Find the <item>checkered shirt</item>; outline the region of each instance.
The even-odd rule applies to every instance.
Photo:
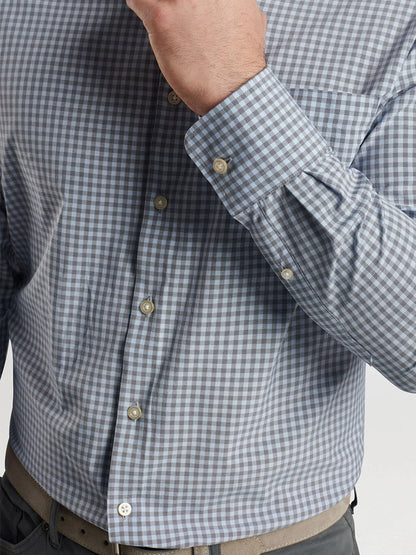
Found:
[[[156,548],[178,548],[219,543],[272,531],[310,517],[336,504],[354,488],[362,466],[366,362],[374,367],[399,389],[416,393],[416,36],[416,2],[408,0],[258,0],[268,19],[265,68],[201,118],[176,97],[159,70],[144,25],[123,0],[2,0],[0,10],[0,340],[2,368],[10,339],[13,354],[14,399],[10,425],[10,444],[26,468],[51,496],[83,518],[109,531],[110,541]],[[228,172],[217,174],[212,163],[218,158],[227,161]]]

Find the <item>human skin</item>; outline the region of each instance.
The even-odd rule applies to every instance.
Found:
[[[265,42],[267,21],[266,16],[260,9],[256,0],[126,0],[127,5],[141,19],[148,34],[150,43],[160,69],[168,83],[187,106],[198,115],[202,116],[266,67],[265,52]]]

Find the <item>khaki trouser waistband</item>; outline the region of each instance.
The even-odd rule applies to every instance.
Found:
[[[274,531],[255,536],[222,543],[220,551],[222,555],[260,555],[307,539],[327,529],[342,517],[347,509],[350,502],[350,493],[345,498],[333,507],[308,519]],[[198,546],[181,549],[174,549],[166,551],[150,551],[136,547],[109,543],[108,532],[83,519],[60,504],[57,519],[57,529],[62,535],[79,544],[98,555],[210,555],[209,546]],[[25,469],[16,456],[9,443],[7,447],[5,463],[6,475],[10,482],[19,494],[34,511],[48,524],[53,500]]]

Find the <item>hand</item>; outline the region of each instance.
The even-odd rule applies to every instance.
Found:
[[[191,110],[202,116],[266,67],[265,54],[265,41],[267,20],[265,15],[259,8],[256,0],[126,0],[127,6],[135,12],[142,21],[148,33],[150,42],[160,69],[168,83]]]

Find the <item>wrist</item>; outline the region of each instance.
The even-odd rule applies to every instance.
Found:
[[[195,111],[198,115],[202,116],[206,115],[209,111],[220,103],[259,73],[267,67],[267,63],[264,59],[261,64],[259,64],[253,71],[253,67],[249,72],[244,72],[243,75],[233,81],[233,84],[229,84],[226,89],[221,92],[216,91],[216,94],[211,95],[210,100],[204,99],[204,101]]]

